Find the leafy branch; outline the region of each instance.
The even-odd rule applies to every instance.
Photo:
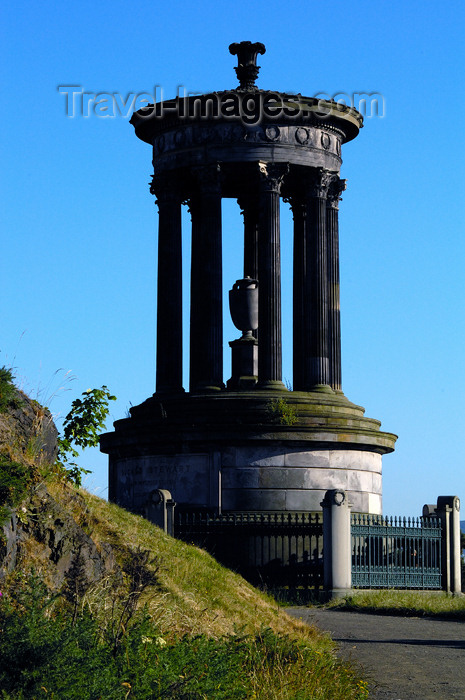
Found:
[[[89,389],[82,393],[82,397],[74,400],[63,424],[63,436],[58,438],[58,451],[57,464],[67,478],[78,486],[82,484],[82,476],[90,472],[69,459],[79,457],[79,452],[76,448],[94,447],[98,445],[99,435],[105,428],[105,421],[109,411],[109,402],[117,399],[112,395],[104,384],[100,389]]]

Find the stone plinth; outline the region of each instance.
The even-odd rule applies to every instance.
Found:
[[[160,488],[169,490],[178,507],[205,508],[220,511],[261,511],[266,512],[319,511],[324,494],[328,489],[346,490],[354,511],[378,514],[382,512],[381,455],[393,451],[396,436],[380,431],[380,422],[364,417],[364,410],[339,394],[292,392],[276,392],[256,391],[224,392],[218,394],[153,397],[131,411],[131,418],[115,422],[115,432],[102,435],[101,449],[110,455],[110,499],[129,509],[141,511],[148,492]]]

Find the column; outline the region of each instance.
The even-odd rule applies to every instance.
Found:
[[[338,393],[342,393],[341,366],[341,342],[340,319],[340,286],[339,263],[339,248],[338,207],[341,193],[346,189],[346,180],[335,178],[330,185],[327,198],[326,220],[328,247],[327,255],[328,265],[328,324],[329,346],[329,382],[332,389]]]
[[[190,207],[192,218],[191,296],[190,333],[190,391],[219,390],[223,387],[222,309],[222,243],[220,166],[216,164],[211,166],[201,166],[192,170],[197,183],[190,200]]]
[[[259,306],[259,327],[258,388],[286,390],[282,380],[282,341],[281,318],[281,282],[280,259],[280,191],[283,179],[289,168],[289,164],[274,164],[259,162],[260,194],[258,258]]]
[[[306,267],[304,292],[306,304],[303,333],[303,345],[305,362],[303,388],[308,391],[332,391],[330,387],[329,356],[328,293],[327,237],[326,232],[326,198],[329,185],[334,175],[322,168],[317,171],[311,184],[307,189],[307,208],[305,252]]]
[[[156,366],[156,393],[174,393],[183,391],[182,382],[182,242],[181,219],[181,198],[175,177],[171,174],[153,177],[151,185],[151,192],[156,195],[159,213],[158,222],[158,267],[157,290],[157,343]]]
[[[254,279],[258,279],[258,237],[259,215],[259,209],[256,199],[244,196],[242,196],[237,200],[244,218],[244,278],[247,277]]]
[[[293,216],[294,224],[293,273],[293,391],[301,391],[304,387],[304,351],[303,336],[305,307],[304,296],[306,264],[305,259],[305,238],[307,209],[304,199],[292,195],[289,199]]]

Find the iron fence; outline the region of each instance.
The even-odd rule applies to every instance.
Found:
[[[206,549],[221,563],[241,574],[253,584],[277,590],[319,589],[323,587],[323,516],[317,513],[217,513],[181,510],[176,513],[174,533],[178,538]],[[437,518],[396,518],[353,513],[351,520],[352,588],[365,588],[442,589],[441,557],[441,521]]]
[[[321,514],[301,513],[274,514],[268,513],[227,513],[223,514],[179,511],[175,519],[175,536],[187,542],[195,544],[207,550],[219,561],[226,566],[238,572],[253,584],[275,589],[311,589],[323,587],[323,523]]]
[[[352,557],[352,587],[357,588],[379,588],[442,589],[441,567],[441,521],[437,518],[397,518],[359,514],[352,514],[351,519]]]

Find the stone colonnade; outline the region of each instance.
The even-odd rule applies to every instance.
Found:
[[[258,389],[284,389],[282,375],[280,235],[280,199],[290,202],[294,220],[293,308],[293,391],[327,390],[341,392],[341,368],[339,290],[338,204],[345,185],[336,172],[320,167],[297,169],[287,163],[260,162],[245,165],[243,182],[235,194],[244,215],[244,275],[259,281]],[[150,190],[156,196],[159,212],[156,392],[161,393],[182,393],[182,257],[181,204],[188,203],[192,221],[190,340],[190,392],[216,391],[223,388],[222,249],[221,201],[228,164],[215,163],[191,168],[188,177],[174,170],[155,175]]]

